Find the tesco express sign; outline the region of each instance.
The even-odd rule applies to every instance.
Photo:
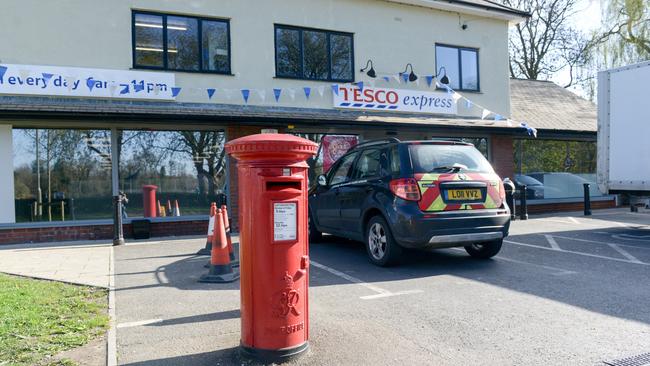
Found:
[[[394,89],[390,89],[367,87],[361,89],[354,85],[340,85],[337,90],[339,92],[333,92],[333,103],[335,108],[353,109],[397,111],[439,114],[457,114],[457,105],[451,94],[444,92],[436,92],[412,90]]]

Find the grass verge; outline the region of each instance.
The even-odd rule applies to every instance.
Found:
[[[82,346],[92,339],[104,333],[108,326],[107,303],[107,290],[71,285],[57,282],[38,280],[0,274],[0,366],[11,365],[34,365],[46,363],[47,356],[55,355],[62,351]]]

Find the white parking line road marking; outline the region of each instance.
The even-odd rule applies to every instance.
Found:
[[[149,320],[145,320],[132,322],[121,323],[117,325],[118,329],[134,327],[147,325],[152,324],[160,323],[164,321],[161,319],[147,319]]]
[[[396,292],[392,292],[388,290],[382,288],[365,282],[357,278],[344,273],[335,269],[319,263],[314,261],[310,261],[310,264],[318,268],[326,271],[334,275],[344,279],[352,283],[357,284],[377,293],[376,295],[363,296],[359,298],[366,300],[369,299],[374,299],[395,296],[409,294],[420,293],[424,291],[420,290],[412,290]]]
[[[377,294],[375,295],[361,296],[360,298],[364,300],[376,299],[380,298],[396,296],[410,294],[421,293],[424,291],[420,290],[407,290],[409,291],[390,292]]]
[[[642,262],[620,247],[619,245],[615,244],[609,244],[609,246],[628,259],[633,262],[638,263],[644,263]]]
[[[557,235],[552,235],[556,238],[585,242],[600,244],[607,245],[612,244],[608,242],[597,241],[593,240],[576,238]],[[639,249],[649,250],[650,248],[646,247],[642,247],[634,245],[630,245],[617,243],[617,245],[627,247]],[[544,235],[542,234],[536,234],[539,235]]]
[[[596,258],[609,260],[627,263],[638,264],[643,265],[650,266],[649,263],[630,261],[630,260],[615,258],[593,254],[561,249],[558,250],[546,247],[535,245],[508,240],[504,240],[504,242],[512,244],[517,245],[539,249],[544,250],[548,250],[556,252],[568,253],[573,254]]]
[[[561,250],[561,249],[555,240],[551,235],[545,234],[544,236],[553,249],[557,250]]]

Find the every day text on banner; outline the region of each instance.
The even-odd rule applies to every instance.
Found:
[[[452,94],[444,92],[434,92],[414,90],[394,89],[387,89],[370,87],[366,87],[362,89],[355,85],[339,85],[337,90],[333,90],[333,99],[335,108],[357,109],[387,111],[397,111],[423,113],[444,114],[457,114],[457,106]]]
[[[48,95],[82,97],[169,100],[174,100],[175,78],[173,73],[166,73],[68,67],[6,64],[0,64],[0,94],[31,95]]]

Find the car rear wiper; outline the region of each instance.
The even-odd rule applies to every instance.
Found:
[[[450,172],[454,172],[454,173],[458,172],[463,169],[468,169],[466,165],[456,163],[451,166],[442,166],[436,167],[431,170],[431,172],[441,171]]]

